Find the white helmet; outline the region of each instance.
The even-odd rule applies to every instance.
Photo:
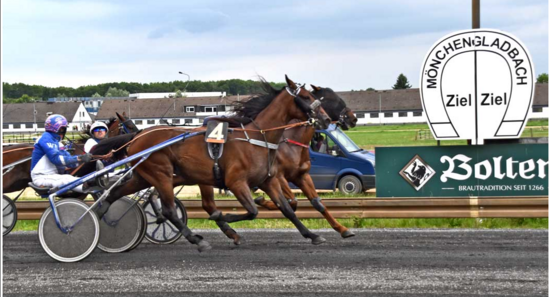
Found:
[[[106,124],[102,122],[98,121],[94,122],[90,128],[90,133],[93,134],[94,129],[99,128],[104,128],[107,132],[108,130],[108,128]]]

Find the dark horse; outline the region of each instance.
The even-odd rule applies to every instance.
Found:
[[[331,120],[321,107],[315,104],[315,111],[309,105],[318,102],[312,94],[287,78],[287,87],[275,93],[259,96],[242,103],[235,109],[236,114],[225,121],[243,123],[247,133],[237,130],[230,134],[224,148],[223,156],[218,161],[223,174],[223,182],[233,193],[247,211],[245,214],[224,214],[217,212],[213,218],[220,222],[228,223],[253,219],[259,214],[250,192],[250,187],[260,186],[280,208],[284,215],[293,222],[303,236],[311,239],[315,245],[325,241],[322,237],[309,231],[299,220],[283,195],[279,181],[276,177],[276,168],[273,164],[276,157],[276,150],[250,144],[241,140],[249,138],[273,144],[278,144],[283,133],[283,129],[276,129],[295,119],[303,121],[310,119],[312,115],[316,115],[319,125],[325,129]],[[114,189],[107,200],[108,204],[121,197],[151,186],[155,187],[161,196],[163,215],[175,225],[189,242],[198,245],[199,251],[210,249],[210,245],[199,235],[193,234],[189,228],[176,216],[173,189],[174,185],[192,185],[197,184],[217,186],[218,182],[213,173],[214,162],[208,155],[206,142],[203,137],[193,137],[152,153],[149,158],[137,167],[130,181]],[[99,144],[94,150],[94,154],[107,153],[124,139],[129,140],[135,137],[127,150],[129,156],[188,131],[173,127],[159,126],[147,129],[138,134],[130,134],[113,138]]]
[[[345,238],[356,235],[336,220],[321,202],[309,173],[311,165],[309,154],[309,144],[315,132],[315,128],[310,126],[305,127],[298,127],[286,130],[283,134],[283,139],[279,146],[277,153],[277,178],[285,196],[294,210],[296,209],[297,202],[294,194],[289,187],[288,180],[298,186],[307,197],[315,208],[321,213],[333,228]],[[322,102],[322,106],[332,120],[337,121],[340,126],[345,130],[356,125],[357,119],[351,110],[346,107],[346,103],[331,88],[322,88],[311,85],[314,91],[313,95],[318,98],[323,98]],[[214,199],[214,192],[212,186],[199,185],[201,193],[203,208],[214,218],[218,212]],[[217,221],[218,227],[231,239],[233,239],[235,244],[240,244],[241,237],[223,221]],[[275,202],[266,200],[262,196],[255,199],[256,203],[270,210],[275,210],[279,209]],[[273,89],[268,84],[264,84],[264,89]]]

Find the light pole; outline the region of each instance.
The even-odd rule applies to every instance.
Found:
[[[34,123],[33,128],[34,126],[34,131],[36,134],[37,130],[36,115],[37,113],[35,104],[36,102],[37,101],[33,99],[33,113]]]
[[[179,70],[179,74],[186,75],[188,79],[187,78],[187,82],[184,88],[184,93],[186,93],[186,89],[190,81],[190,76],[187,74],[180,71]]]
[[[375,91],[379,94],[379,125],[381,125],[381,116],[382,118],[381,109],[381,93],[385,91],[377,91],[379,90]]]

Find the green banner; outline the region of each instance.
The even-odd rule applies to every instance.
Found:
[[[548,144],[499,144],[497,145],[469,146],[408,147],[384,147],[376,148],[376,189],[377,197],[449,197],[490,196],[548,196]]]

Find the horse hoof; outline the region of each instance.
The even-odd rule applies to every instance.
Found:
[[[211,214],[209,218],[209,220],[212,220],[217,221],[221,218],[222,214],[222,212],[218,210],[217,210]]]
[[[262,196],[260,196],[254,199],[255,204],[260,205],[258,206],[263,206],[263,205],[265,202],[265,198]]]
[[[237,246],[242,244],[243,242],[244,244],[244,238],[240,237],[242,236],[236,235],[234,238],[234,245],[238,245]]]
[[[342,238],[347,238],[356,236],[355,235],[355,233],[348,229],[347,230],[341,233]]]
[[[322,236],[318,236],[312,239],[312,244],[314,245],[318,245],[323,243],[326,242],[326,238],[325,240]]]
[[[198,251],[201,252],[202,252],[213,249],[212,248],[211,246],[206,240],[201,240],[197,245],[198,247]]]

